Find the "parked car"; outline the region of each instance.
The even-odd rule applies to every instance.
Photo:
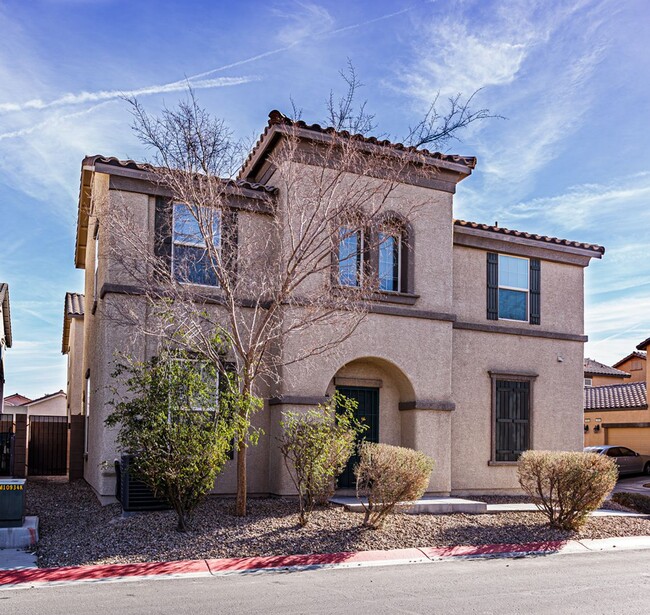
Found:
[[[650,456],[640,454],[626,447],[611,445],[605,445],[603,446],[595,446],[585,447],[583,451],[602,454],[614,458],[619,470],[619,475],[628,474],[642,474],[650,475]]]

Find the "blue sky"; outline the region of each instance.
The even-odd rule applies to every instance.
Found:
[[[119,94],[137,94],[150,112],[178,101],[187,78],[194,85],[201,103],[229,123],[240,136],[253,137],[263,129],[270,109],[289,110],[292,96],[308,121],[323,121],[325,96],[340,85],[338,71],[350,57],[365,84],[363,93],[383,132],[398,138],[425,110],[436,91],[445,96],[482,88],[476,103],[508,118],[474,125],[450,151],[478,156],[478,170],[460,186],[455,202],[455,217],[606,245],[608,254],[588,268],[586,278],[586,355],[608,363],[620,359],[650,334],[650,60],[647,50],[650,8],[645,0],[440,1],[321,1],[296,0],[175,2],[160,0],[0,0],[0,280],[10,283],[14,345],[7,357],[7,390],[34,397],[65,387],[65,358],[60,355],[64,292],[83,290],[82,275],[72,262],[81,158],[96,153],[141,159],[147,155],[130,130],[130,116]]]

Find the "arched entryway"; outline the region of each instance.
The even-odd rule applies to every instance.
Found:
[[[363,435],[364,439],[374,442],[383,442],[396,445],[402,445],[402,431],[399,404],[415,399],[413,388],[407,376],[395,365],[387,360],[375,357],[364,357],[353,360],[339,369],[333,378],[327,391],[330,395],[336,391],[357,402],[356,414],[358,419],[369,426]],[[354,455],[343,474],[339,477],[338,484],[339,489],[353,489],[355,485],[354,466],[359,459]]]

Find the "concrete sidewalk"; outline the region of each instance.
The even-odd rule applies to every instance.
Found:
[[[470,546],[415,548],[379,551],[345,552],[341,553],[195,560],[182,561],[70,567],[47,569],[29,569],[0,571],[0,589],[6,589],[68,583],[111,581],[148,578],[173,578],[218,576],[235,574],[376,566],[432,563],[437,562],[472,558],[518,557],[610,551],[650,549],[650,536],[574,541],[554,541],[519,544],[501,544]]]

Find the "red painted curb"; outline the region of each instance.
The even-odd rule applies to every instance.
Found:
[[[314,554],[197,560],[105,565],[97,565],[39,569],[24,569],[0,571],[0,585],[11,585],[56,582],[103,580],[114,578],[194,574],[222,574],[228,572],[238,572],[307,567],[365,564],[376,562],[388,563],[409,561],[418,562],[457,557],[485,556],[514,553],[544,553],[557,552],[565,545],[566,541],[549,541],[519,544],[495,544],[491,545],[419,548]]]
[[[151,562],[127,564],[95,565],[39,569],[35,568],[0,571],[0,585],[25,584],[49,582],[92,580],[100,580],[121,577],[184,574],[198,573],[203,572],[207,574],[210,572],[205,560],[189,560],[185,561],[159,562]]]

